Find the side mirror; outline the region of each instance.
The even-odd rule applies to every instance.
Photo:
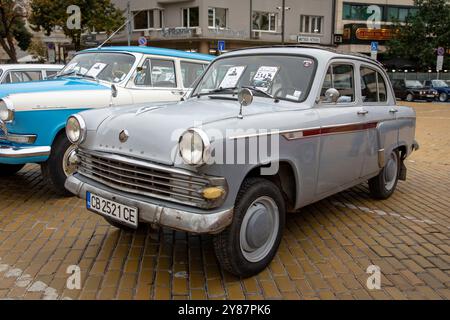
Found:
[[[113,98],[116,98],[118,94],[118,90],[116,86],[115,85],[114,83],[111,87],[111,94]]]
[[[340,96],[340,94],[338,90],[334,88],[329,88],[325,93],[325,99],[324,99],[326,103],[337,103]]]
[[[238,117],[239,119],[243,119],[242,110],[243,106],[249,106],[253,101],[253,95],[252,91],[246,88],[244,88],[240,90],[238,94],[238,100],[240,104],[240,111]]]

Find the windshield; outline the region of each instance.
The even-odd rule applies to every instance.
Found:
[[[442,87],[448,87],[447,83],[442,80],[433,80],[432,83],[433,83],[433,87],[441,88]]]
[[[414,80],[407,80],[409,81],[405,81],[405,83],[407,87],[411,87],[418,88],[423,87],[422,83],[420,81]]]
[[[118,53],[94,52],[96,53],[82,53],[75,56],[64,68],[58,75],[71,74],[90,77],[110,82],[117,83],[123,80],[129,73],[135,61],[135,57],[133,55]]]
[[[192,96],[216,93],[225,94],[235,94],[239,88],[246,87],[251,87],[255,89],[253,92],[256,96],[268,97],[272,96],[278,99],[299,102],[303,101],[307,98],[315,70],[315,61],[311,58],[299,56],[275,55],[253,55],[249,56],[240,56],[220,59],[212,63],[193,92]]]

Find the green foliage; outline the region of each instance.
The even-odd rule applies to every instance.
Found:
[[[109,34],[113,32],[123,24],[125,20],[122,11],[115,7],[110,0],[31,0],[30,5],[32,13],[29,20],[35,31],[43,30],[49,36],[56,27],[60,27],[66,36],[72,39],[72,42],[77,50],[81,48],[81,34],[90,31],[103,31]],[[67,22],[72,13],[67,13],[67,8],[72,5],[78,6],[81,11],[81,29],[73,29],[69,28]]]
[[[31,43],[32,35],[27,29],[25,25],[26,11],[23,1],[17,0],[0,0],[0,45],[8,55],[10,58],[11,62],[17,62],[17,56],[15,47],[16,43],[18,47],[23,50],[27,50]]]
[[[420,69],[435,68],[436,64],[436,48],[443,47],[450,50],[450,3],[445,0],[414,0],[415,6],[419,9],[417,15],[408,17],[404,24],[396,23],[395,27],[398,31],[397,36],[387,43],[389,56],[400,57],[408,59],[416,63],[416,67]],[[449,66],[450,60],[447,56],[445,61],[445,65]]]

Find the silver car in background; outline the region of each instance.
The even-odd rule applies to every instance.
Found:
[[[391,84],[385,71],[380,64],[366,57],[339,53],[319,48],[293,47],[266,47],[233,51],[219,57],[209,66],[186,101],[172,105],[152,104],[83,112],[68,119],[66,132],[70,140],[77,145],[77,154],[72,160],[77,166],[77,172],[68,178],[65,185],[68,190],[86,200],[87,208],[103,217],[113,225],[123,229],[136,229],[142,222],[199,234],[206,233],[213,234],[215,250],[218,260],[224,269],[238,276],[247,277],[261,272],[274,257],[281,240],[286,214],[368,180],[371,193],[375,198],[385,199],[392,195],[399,180],[406,180],[405,160],[418,146],[415,137],[416,116],[412,108],[397,105]]]

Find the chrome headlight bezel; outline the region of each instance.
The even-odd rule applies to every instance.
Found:
[[[199,166],[207,163],[211,155],[210,150],[211,144],[210,140],[208,136],[202,129],[196,128],[188,128],[180,137],[178,143],[179,152],[180,156],[186,164],[194,166]],[[192,146],[199,142],[201,142],[201,148],[193,150]],[[191,150],[184,150],[185,144],[190,142]],[[197,152],[197,155],[193,156],[193,152]]]
[[[15,117],[15,110],[13,106],[13,103],[6,97],[1,99],[0,100],[0,121],[5,122],[3,123],[8,123],[13,121]]]
[[[84,142],[87,133],[86,124],[84,120],[80,115],[76,114],[75,115],[71,115],[67,120],[66,125],[66,135],[69,141],[74,144],[78,145]],[[75,138],[73,134],[74,133],[69,130],[73,130],[76,129],[78,133],[74,135],[77,137]],[[75,123],[75,127],[74,129],[74,125]]]

